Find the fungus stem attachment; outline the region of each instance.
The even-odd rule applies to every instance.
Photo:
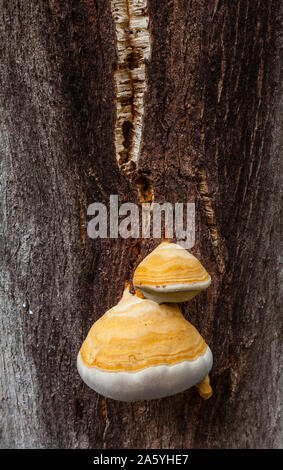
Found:
[[[145,299],[145,297],[142,293],[137,290],[135,290],[135,294],[138,298]]]
[[[208,374],[202,381],[195,385],[196,388],[200,396],[204,399],[208,399],[212,396],[213,392],[211,387],[210,384],[210,380]]]

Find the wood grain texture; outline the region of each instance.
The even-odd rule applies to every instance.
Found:
[[[282,338],[280,334],[279,259],[279,84],[279,1],[250,0],[224,1],[148,0],[152,54],[146,65],[148,86],[146,91],[142,148],[138,168],[127,177],[118,170],[114,150],[115,96],[113,73],[116,64],[115,37],[109,1],[95,0],[70,1],[54,0],[0,0],[1,83],[0,110],[2,214],[1,239],[1,342],[0,346],[1,448],[254,448],[283,446],[280,431],[280,357]],[[212,276],[213,282],[209,289],[181,307],[185,317],[196,326],[213,351],[215,361],[210,379],[215,395],[204,402],[193,389],[166,399],[128,404],[102,398],[82,383],[76,369],[76,355],[92,323],[120,299],[126,279],[131,279],[135,265],[159,242],[151,240],[91,240],[86,233],[88,204],[97,201],[108,203],[110,194],[119,194],[120,201],[138,201],[137,183],[153,187],[155,202],[196,202],[196,245],[192,250]]]

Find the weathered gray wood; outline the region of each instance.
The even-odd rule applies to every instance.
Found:
[[[178,448],[280,447],[280,354],[281,350],[279,280],[279,94],[279,1],[247,0],[205,2],[201,0],[148,1],[152,54],[146,66],[147,82],[142,149],[137,170],[127,176],[117,167],[113,136],[115,120],[115,93],[113,75],[116,62],[113,21],[108,1],[0,0],[1,30],[0,136],[2,161],[1,178],[2,197],[0,390],[1,396],[1,448],[109,448],[113,447]],[[135,265],[158,241],[92,240],[86,234],[87,206],[94,201],[108,202],[110,194],[119,194],[121,201],[138,201],[137,187],[142,183],[153,187],[155,201],[183,202],[189,201],[197,203],[196,244],[192,252],[198,256],[212,276],[213,283],[209,290],[182,306],[183,313],[199,330],[211,347],[215,361],[211,376],[214,396],[205,403],[193,389],[166,399],[130,404],[120,403],[98,396],[83,384],[76,371],[76,354],[91,324],[120,298],[125,280],[131,278]]]

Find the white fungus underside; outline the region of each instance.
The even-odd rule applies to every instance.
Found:
[[[171,284],[164,287],[162,285],[158,286],[154,286],[142,284],[134,287],[138,290],[147,298],[154,301],[158,303],[167,302],[184,302],[194,297],[199,291],[204,290],[211,284],[211,277],[209,280],[202,282],[194,283],[186,284],[188,283]]]
[[[136,372],[116,372],[101,370],[95,367],[87,367],[83,362],[78,353],[77,362],[78,371],[82,379],[87,385],[98,393],[106,397],[125,402],[155,399],[173,395],[189,388],[195,385],[203,379],[209,372],[212,366],[213,358],[210,348],[207,346],[204,354],[199,356],[194,361],[183,361],[179,363],[171,365],[166,365],[150,366]]]

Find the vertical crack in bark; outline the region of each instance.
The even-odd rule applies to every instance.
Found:
[[[139,198],[141,203],[152,203],[154,199],[152,183],[148,177],[144,175],[139,175],[136,181]]]
[[[225,270],[225,266],[224,257],[221,248],[221,243],[216,222],[214,210],[212,204],[212,197],[209,191],[206,178],[205,172],[203,168],[200,168],[197,173],[197,183],[198,189],[202,202],[203,209],[206,221],[209,231],[213,247],[214,252],[218,266],[219,272],[223,274]]]
[[[114,75],[116,90],[116,118],[114,134],[116,154],[116,158],[119,166],[125,173],[130,173],[136,169],[138,159],[140,151],[143,125],[144,103],[144,95],[146,88],[146,83],[145,60],[149,58],[150,54],[149,19],[147,7],[147,0],[111,0],[111,8],[115,26],[117,58],[117,68]]]
[[[109,426],[110,423],[109,422],[107,410],[106,399],[103,395],[101,398],[101,412],[104,424],[103,433],[102,440],[103,438],[103,447],[106,448],[106,442],[105,440],[106,436]]]
[[[223,26],[222,31],[220,36],[221,50],[221,75],[218,82],[218,94],[217,101],[218,105],[220,103],[223,87],[226,69],[226,60],[224,42],[224,30],[226,22],[224,20],[223,22]]]

